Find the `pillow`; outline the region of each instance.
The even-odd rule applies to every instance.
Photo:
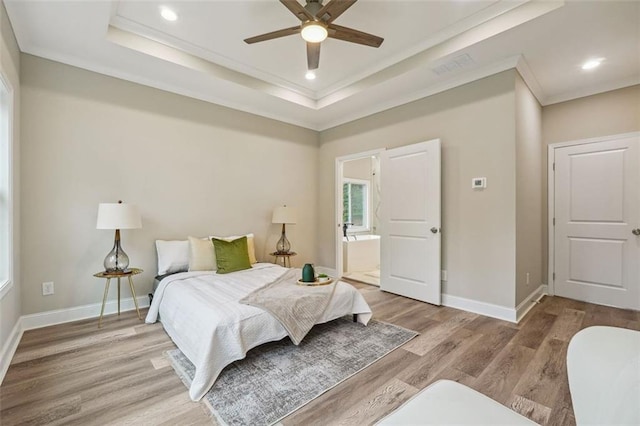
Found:
[[[212,242],[208,238],[202,239],[189,236],[188,238],[189,248],[189,252],[188,271],[216,271],[216,261],[214,249]]]
[[[217,274],[222,274],[249,269],[251,269],[251,265],[248,252],[247,236],[243,236],[243,237],[229,241],[221,239],[211,238],[215,251],[217,270]]]
[[[181,241],[174,241],[156,240],[155,245],[156,243],[158,266],[158,275],[162,275],[179,272],[187,271],[189,266],[189,243],[187,240]]]
[[[255,253],[255,249],[254,234],[250,233],[245,235],[243,235],[247,237],[247,245],[249,258],[251,264],[257,263],[257,259]],[[215,238],[220,240],[231,241],[235,240],[244,236],[240,235],[235,236],[224,237],[214,236],[210,236],[211,239]]]

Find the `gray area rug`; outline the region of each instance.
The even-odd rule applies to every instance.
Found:
[[[245,359],[233,363],[225,368],[214,385],[203,398],[220,423],[231,425],[268,425],[276,422],[382,357],[417,335],[417,333],[393,325],[371,320],[366,327],[346,317],[328,323],[315,326],[299,346],[293,345],[288,337],[280,341],[268,343],[250,350]],[[166,352],[174,368],[188,387],[194,375],[194,367],[179,349]]]

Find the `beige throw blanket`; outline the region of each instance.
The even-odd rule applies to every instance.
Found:
[[[260,308],[268,312],[278,320],[287,331],[293,343],[297,346],[310,330],[320,319],[324,313],[335,291],[336,281],[329,285],[315,286],[306,286],[298,285],[297,281],[301,276],[301,269],[290,269],[280,277],[271,283],[254,291],[239,301],[240,303]]]

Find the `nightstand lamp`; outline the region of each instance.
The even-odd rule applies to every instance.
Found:
[[[272,219],[272,223],[277,224],[282,224],[282,229],[281,236],[277,243],[276,248],[276,254],[286,254],[290,253],[291,246],[290,243],[286,237],[285,228],[285,224],[296,224],[296,212],[293,208],[285,206],[277,207],[273,212]]]
[[[137,206],[120,202],[116,203],[99,203],[96,229],[104,229],[115,230],[114,246],[105,258],[104,262],[105,272],[113,274],[123,274],[128,272],[129,260],[127,255],[121,248],[120,229],[137,229],[142,227],[141,222],[141,217]]]

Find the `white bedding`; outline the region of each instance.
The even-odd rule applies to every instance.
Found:
[[[156,291],[146,319],[146,323],[154,323],[160,318],[164,328],[178,347],[196,368],[195,376],[189,391],[192,401],[200,400],[213,384],[225,366],[244,357],[248,350],[261,344],[282,339],[287,336],[286,330],[275,318],[262,309],[238,303],[239,300],[251,292],[273,281],[288,269],[273,264],[257,263],[252,269],[223,275],[209,271],[187,272],[172,275],[162,280]],[[350,314],[358,314],[358,321],[366,325],[371,317],[371,309],[358,291],[349,284],[338,281],[334,296],[319,323],[323,323]]]

